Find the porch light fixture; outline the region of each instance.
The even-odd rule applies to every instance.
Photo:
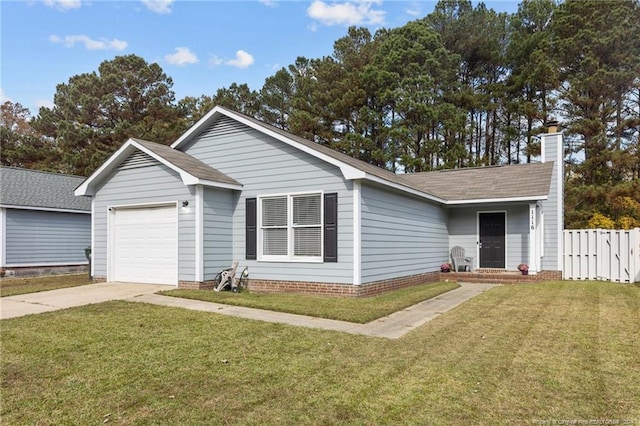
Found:
[[[185,200],[186,201],[182,201],[182,207],[187,207],[189,204],[189,202]]]

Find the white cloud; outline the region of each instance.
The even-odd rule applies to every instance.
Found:
[[[243,50],[237,50],[235,59],[226,60],[214,55],[209,60],[209,65],[214,66],[225,65],[240,68],[247,68],[255,62],[254,57],[250,54]]]
[[[252,55],[242,50],[238,50],[236,53],[236,58],[231,60],[226,61],[225,64],[236,67],[241,68],[246,68],[254,63],[254,59]]]
[[[197,56],[186,47],[175,47],[175,53],[165,55],[165,59],[168,63],[181,66],[187,64],[195,64],[199,62]]]
[[[35,104],[38,109],[42,107],[53,109],[55,105],[52,100],[48,99],[36,99]]]
[[[82,4],[81,0],[44,0],[45,5],[56,9],[63,10],[68,10],[80,8]]]
[[[151,11],[155,13],[162,14],[170,14],[172,11],[171,7],[175,0],[141,0],[144,5]]]
[[[6,102],[13,102],[13,99],[12,99],[7,96],[2,88],[0,88],[0,104],[4,104]]]
[[[260,3],[268,7],[277,7],[277,2],[273,0],[259,0],[259,4]]]
[[[126,49],[128,47],[128,43],[117,39],[109,40],[105,38],[100,38],[99,40],[95,40],[85,35],[68,35],[63,38],[57,35],[50,35],[49,40],[54,43],[60,43],[67,47],[73,47],[78,43],[83,44],[87,50],[114,50],[118,51]]]
[[[327,3],[321,0],[316,0],[308,7],[307,12],[308,16],[321,22],[326,25],[343,25],[347,26],[373,24],[384,24],[385,11],[373,9],[374,5],[378,5],[382,1],[355,1]]]

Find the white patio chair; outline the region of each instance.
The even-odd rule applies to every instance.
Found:
[[[451,257],[455,272],[460,272],[460,268],[462,267],[462,271],[467,272],[471,272],[473,257],[466,257],[464,248],[458,246],[454,246],[451,250]]]

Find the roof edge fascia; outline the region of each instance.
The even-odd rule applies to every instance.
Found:
[[[548,199],[548,195],[533,195],[535,196],[514,197],[494,198],[478,199],[456,200],[449,200],[444,203],[447,205],[462,205],[475,204],[498,203],[514,202],[537,201],[543,201]]]
[[[413,188],[386,180],[366,173],[365,179],[369,181],[377,183],[415,195],[419,197],[424,198],[437,203],[446,204],[447,200]]]
[[[186,185],[200,185],[225,189],[242,190],[244,186],[241,184],[237,184],[218,182],[213,181],[205,179],[201,179],[189,174],[185,174],[183,178],[183,183]]]
[[[110,172],[115,168],[116,160],[128,153],[126,151],[130,149],[133,139],[129,139],[113,154],[93,173],[75,189],[74,194],[77,196],[94,196],[95,192],[93,186],[101,177]]]
[[[113,171],[120,162],[125,157],[131,153],[132,147],[137,149],[152,157],[157,161],[179,174],[183,184],[188,185],[198,183],[199,179],[165,159],[132,138],[129,138],[118,151],[111,156],[103,165],[80,185],[73,193],[77,196],[91,196],[95,195],[93,185],[109,173]]]
[[[68,213],[91,214],[91,210],[68,209],[60,208],[49,207],[29,206],[16,205],[6,204],[0,204],[0,208],[14,209],[19,210],[25,210],[44,211],[57,212]]]
[[[216,106],[193,125],[174,142],[169,146],[174,149],[177,149],[186,142],[190,141],[193,135],[198,133],[201,129],[209,125],[212,120],[216,114],[224,114],[225,111]]]
[[[349,180],[366,178],[367,174],[364,172],[341,161],[337,160],[318,151],[301,144],[294,140],[255,123],[254,122],[223,108],[217,106],[195,124],[177,140],[170,146],[175,149],[191,140],[192,136],[197,134],[211,123],[215,117],[223,115],[239,122],[253,129],[276,139],[337,167],[340,169],[345,179]]]

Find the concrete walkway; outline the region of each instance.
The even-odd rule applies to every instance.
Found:
[[[123,283],[115,283],[100,283],[27,294],[3,297],[0,298],[0,319],[6,319],[41,313],[113,300],[121,300],[145,294],[154,293],[161,290],[166,290],[171,287],[164,285]]]
[[[209,312],[255,320],[364,335],[383,338],[396,339],[475,296],[496,286],[495,284],[469,284],[461,283],[461,287],[387,316],[378,319],[366,324],[359,324],[342,321],[221,304],[159,295],[153,293],[170,288],[164,285],[121,283],[102,283],[0,298],[0,319],[6,319],[114,300],[122,300]]]
[[[495,284],[469,284],[461,283],[461,287],[387,316],[378,319],[366,324],[358,324],[349,322],[285,313],[193,300],[179,298],[154,294],[145,294],[126,299],[130,301],[147,303],[164,306],[177,307],[275,323],[280,323],[298,326],[321,329],[392,339],[400,338],[410,331],[424,324],[430,320],[468,300],[473,297],[496,286]]]

